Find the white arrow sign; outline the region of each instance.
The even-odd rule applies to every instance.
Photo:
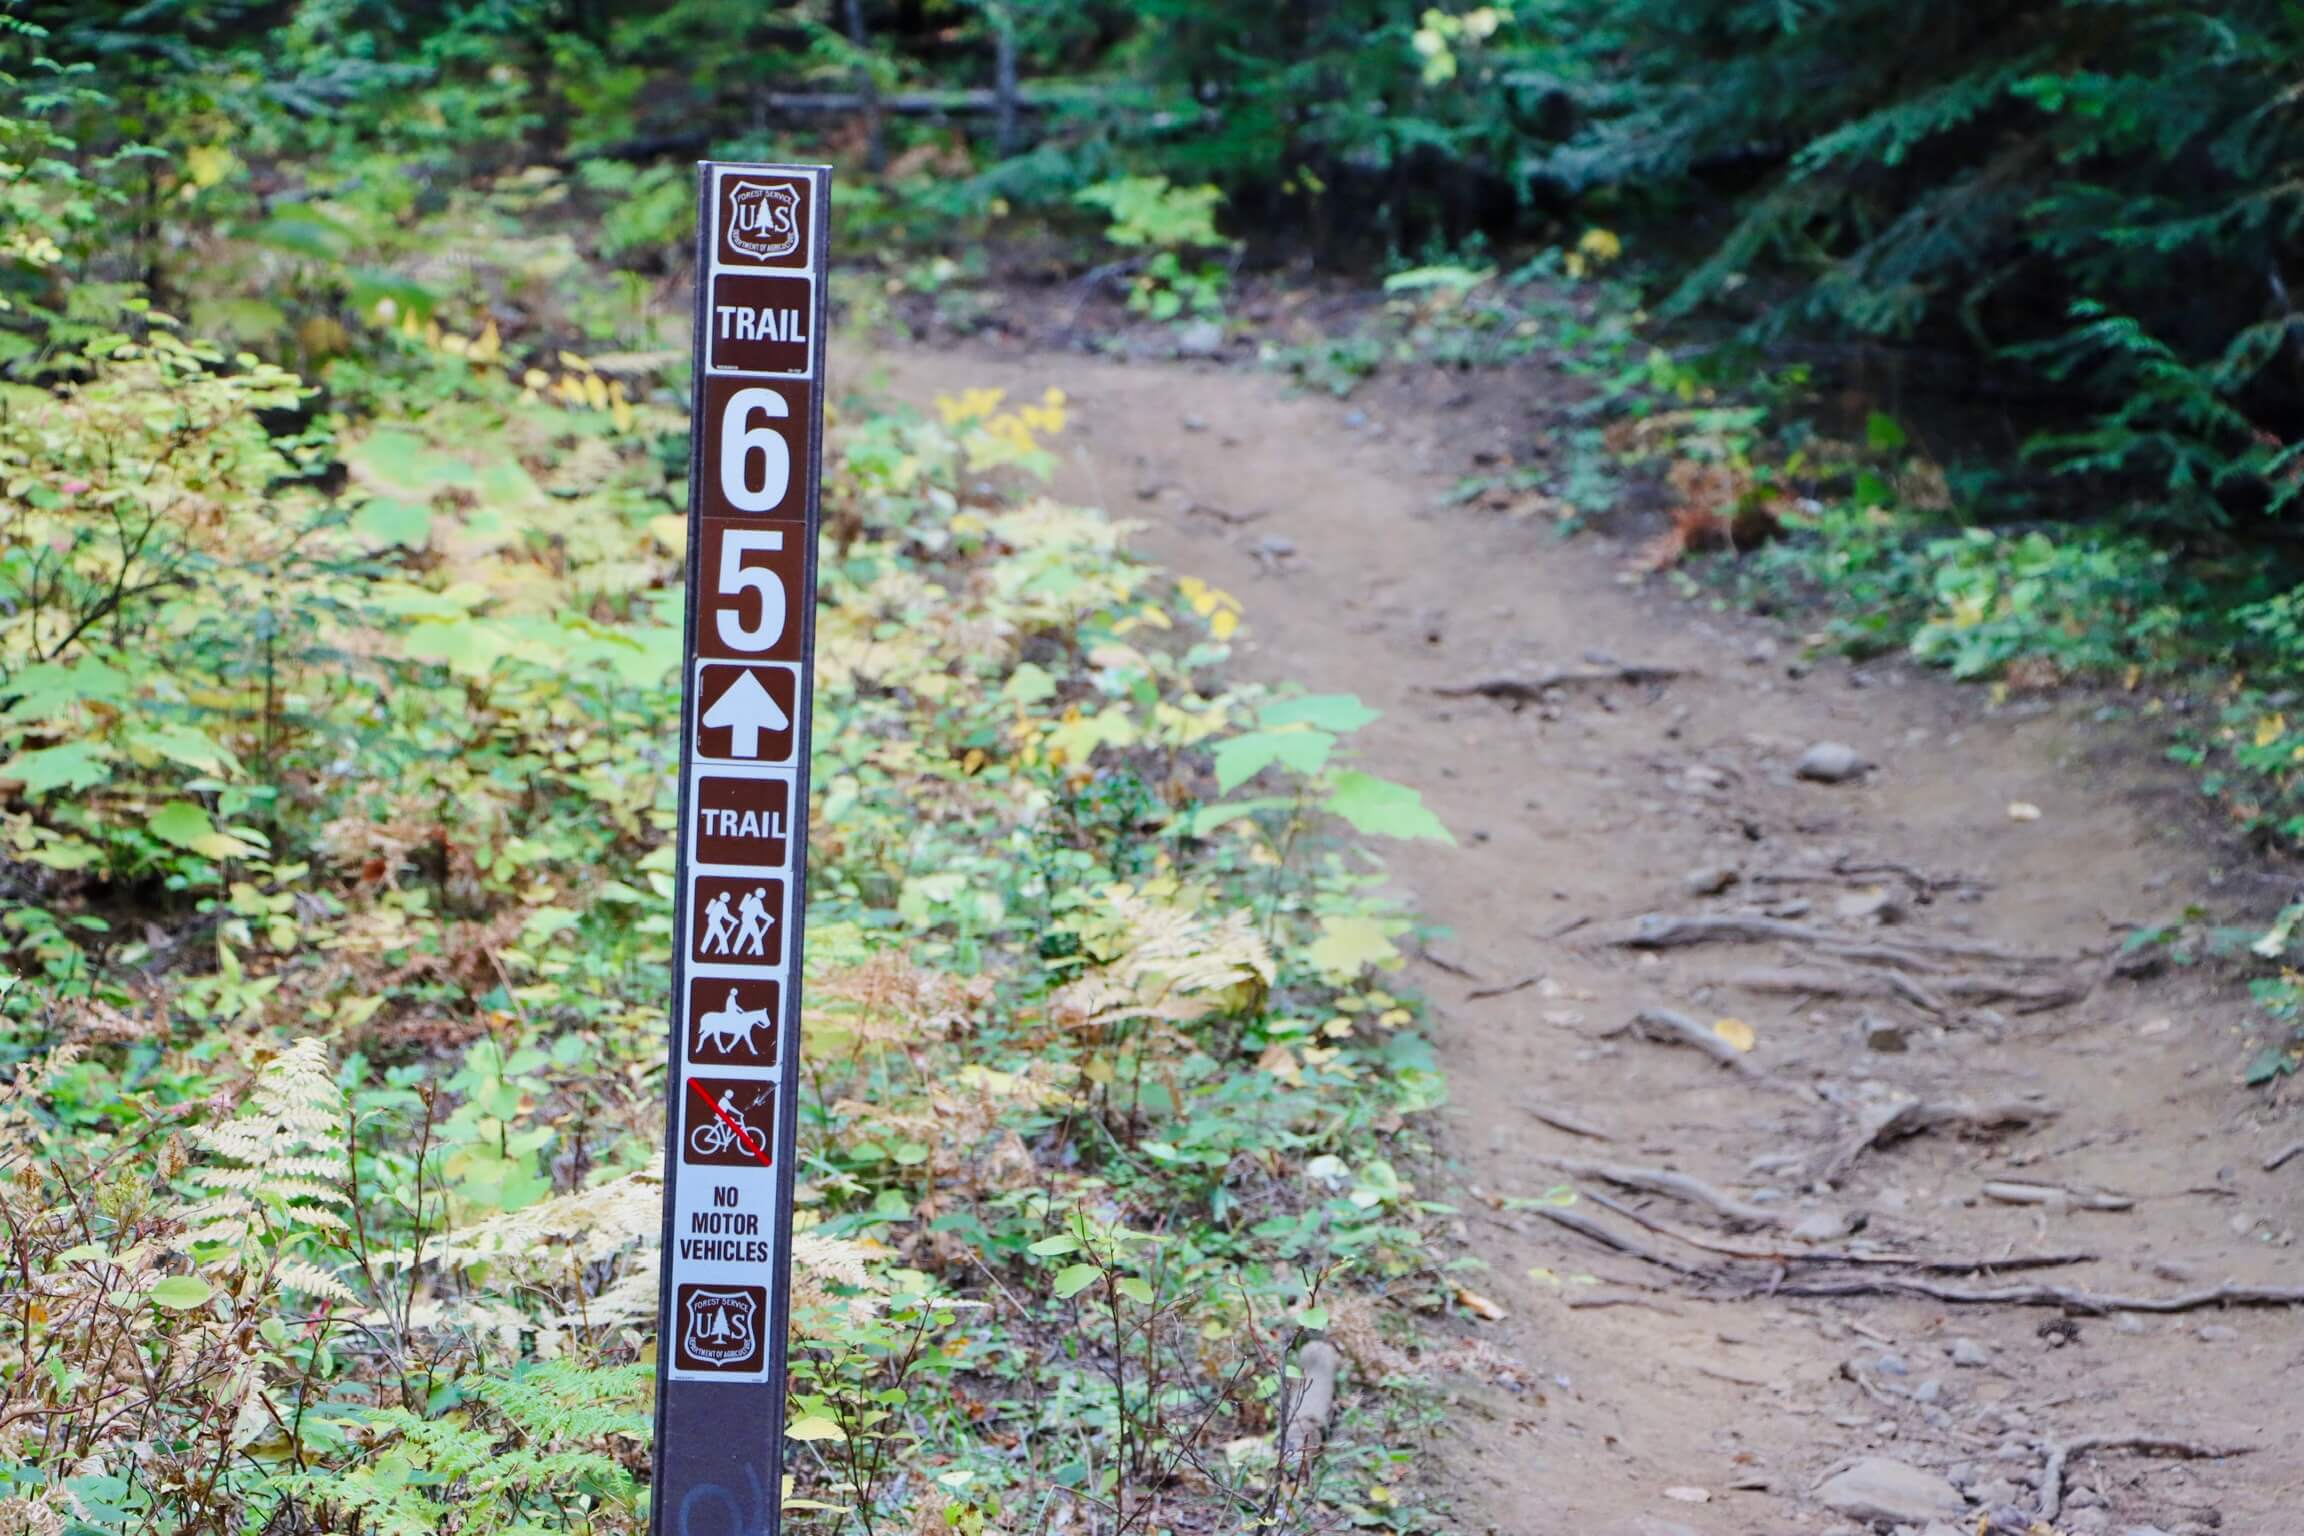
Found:
[[[706,728],[730,730],[732,757],[760,757],[760,735],[789,729],[790,718],[760,682],[756,673],[747,668],[701,718]]]

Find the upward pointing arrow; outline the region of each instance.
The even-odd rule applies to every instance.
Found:
[[[789,717],[760,682],[757,673],[747,668],[701,717],[704,727],[731,731],[731,756],[743,758],[759,757],[761,733],[786,730],[791,724]]]

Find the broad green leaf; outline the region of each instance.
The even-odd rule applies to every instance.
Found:
[[[196,1276],[171,1276],[158,1281],[146,1293],[154,1303],[169,1310],[188,1310],[206,1302],[213,1293],[212,1285]]]
[[[499,661],[514,648],[502,626],[483,619],[464,618],[448,622],[415,624],[407,631],[406,652],[412,659],[440,661],[458,675],[484,679]]]
[[[2285,1049],[2276,1046],[2264,1048],[2250,1063],[2242,1076],[2245,1086],[2259,1086],[2278,1077],[2297,1072],[2299,1065],[2298,1058]]]
[[[404,428],[387,426],[351,442],[343,452],[361,482],[390,496],[420,501],[447,487],[476,487],[480,478],[469,463],[433,446],[422,435]]]
[[[1145,1305],[1153,1305],[1157,1297],[1150,1283],[1141,1277],[1135,1276],[1127,1276],[1118,1281],[1116,1287],[1120,1294]]]
[[[352,529],[377,546],[396,545],[412,549],[422,549],[429,543],[434,516],[430,507],[418,502],[388,497],[376,497],[366,502],[351,519]]]
[[[1874,411],[1868,415],[1866,430],[1868,446],[1875,451],[1892,452],[1905,446],[1908,440],[1907,434],[1898,421],[1885,413]]]
[[[83,740],[17,754],[0,765],[0,780],[14,779],[23,783],[26,793],[37,797],[57,789],[84,790],[106,782],[112,774],[108,751],[94,743]]]
[[[1139,738],[1138,726],[1126,706],[1114,703],[1095,714],[1062,724],[1048,735],[1046,742],[1051,749],[1061,749],[1071,763],[1085,764],[1100,745],[1124,748],[1134,745]]]
[[[1418,790],[1354,770],[1339,773],[1325,808],[1349,822],[1358,831],[1372,835],[1455,843],[1455,839],[1442,822],[1424,805]]]
[[[127,674],[102,662],[85,658],[72,663],[39,662],[23,668],[8,678],[8,690],[17,696],[2,718],[20,723],[53,720],[76,704],[86,701],[120,702],[129,696],[130,680]]]
[[[126,743],[133,751],[156,755],[206,774],[237,775],[243,768],[235,754],[195,727],[174,722],[136,726],[124,734]]]
[[[191,849],[202,840],[216,835],[216,829],[207,811],[193,802],[176,801],[166,804],[147,818],[147,829],[155,836],[176,846]]]
[[[1020,703],[1035,703],[1054,697],[1059,689],[1054,678],[1045,668],[1031,662],[1024,662],[1017,666],[1001,689],[1001,696]]]
[[[1312,695],[1278,701],[1264,706],[1258,713],[1259,722],[1267,727],[1303,724],[1341,735],[1359,730],[1379,717],[1381,712],[1365,704],[1354,694],[1340,693]]]
[[[1054,1295],[1060,1299],[1071,1297],[1096,1282],[1102,1273],[1095,1264],[1081,1263],[1068,1266],[1058,1272],[1054,1278],[1052,1287]]]
[[[246,828],[223,830],[215,828],[206,811],[195,803],[179,801],[167,804],[147,818],[147,829],[162,840],[217,861],[238,858],[262,851],[267,841],[260,832]]]
[[[1075,1237],[1065,1234],[1059,1234],[1038,1241],[1030,1245],[1028,1251],[1037,1256],[1048,1257],[1059,1256],[1077,1251],[1081,1245]]]
[[[1337,738],[1324,731],[1302,728],[1248,732],[1216,743],[1213,754],[1220,792],[1228,793],[1263,770],[1279,763],[1306,775],[1317,773],[1325,764]]]

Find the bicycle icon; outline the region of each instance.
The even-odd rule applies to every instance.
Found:
[[[739,1167],[772,1162],[773,1084],[690,1078],[686,1144],[690,1162]],[[746,1111],[762,1114],[762,1124],[754,1125]]]

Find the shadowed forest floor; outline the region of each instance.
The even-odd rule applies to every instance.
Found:
[[[1542,389],[1470,399],[1451,375],[1406,376],[1350,405],[1292,395],[1274,378],[1209,366],[1104,362],[1069,353],[951,349],[850,358],[849,384],[874,376],[915,405],[969,386],[1067,390],[1077,424],[1059,446],[1055,494],[1138,520],[1143,552],[1240,594],[1248,611],[1242,662],[1252,674],[1356,693],[1385,713],[1360,739],[1368,768],[1418,787],[1460,840],[1392,855],[1391,874],[1439,933],[1412,970],[1433,1008],[1453,1098],[1442,1134],[1458,1249],[1487,1264],[1467,1282],[1503,1314],[1476,1331],[1522,1373],[1448,1383],[1455,1528],[1520,1536],[1854,1531],[1876,1464],[1817,1491],[1858,1457],[1904,1463],[1922,1507],[1947,1478],[1968,1500],[1902,1522],[1936,1536],[2058,1506],[2054,1531],[2278,1532],[2299,1497],[2293,1384],[2304,1359],[2304,1315],[2287,1305],[2146,1312],[2142,1300],[2292,1279],[2300,1161],[2275,1170],[2277,1106],[2234,1085],[2245,997],[2235,983],[2121,962],[2123,935],[2231,881],[2188,801],[2144,755],[2111,752],[2077,705],[2004,708],[1900,664],[1801,663],[1797,637],[1620,581],[1627,545],[1443,502],[1482,452],[1509,456],[1553,410]],[[1812,1246],[1941,1262],[1916,1278],[1946,1294],[1800,1295],[1811,1265],[1774,1256]],[[1870,767],[1836,783],[1795,771],[1815,743],[1842,742]],[[2253,1453],[2220,1459],[2073,1446],[2091,1434]],[[2025,1285],[2087,1293],[1971,1304],[1953,1296]],[[2072,1446],[2059,1488],[2042,1487],[2058,1444]],[[1997,1267],[2035,1255],[2083,1257],[2043,1268]],[[1567,1183],[1583,1196],[1565,1212],[1542,1197]]]

